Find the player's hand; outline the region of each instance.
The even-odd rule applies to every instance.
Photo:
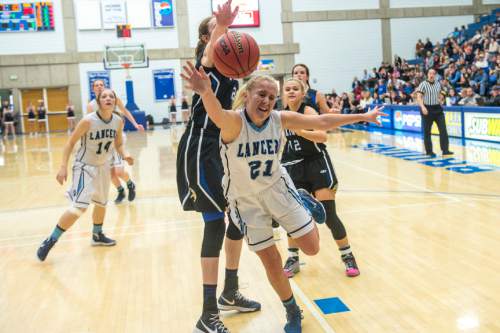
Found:
[[[229,0],[222,5],[218,5],[217,11],[213,13],[216,18],[216,22],[219,26],[227,28],[228,27],[232,24],[238,13],[239,7],[238,5],[234,10],[235,11],[231,11],[231,4],[232,0]]]
[[[366,119],[364,119],[368,122],[374,123],[378,125],[381,125],[381,123],[379,119],[377,118],[380,116],[385,116],[389,115],[380,111],[385,107],[381,106],[376,106],[375,108],[371,109],[366,113],[364,115]]]
[[[428,115],[428,111],[426,107],[424,106],[422,106],[421,109],[423,115]]]
[[[144,131],[144,127],[140,124],[138,124],[134,127],[139,131]]]
[[[187,66],[183,66],[184,72],[180,74],[182,78],[187,81],[186,88],[191,89],[200,95],[209,91],[211,91],[211,84],[209,79],[202,66],[198,71],[195,67],[192,62],[188,61]]]
[[[60,185],[64,185],[63,184],[67,179],[67,168],[63,166],[61,166],[61,167],[57,175],[56,174],[56,179]]]
[[[134,159],[130,156],[125,156],[124,155],[123,160],[125,160],[130,166],[134,164]]]

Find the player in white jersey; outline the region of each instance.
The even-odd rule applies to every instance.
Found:
[[[299,248],[307,255],[315,255],[319,250],[319,237],[317,227],[312,221],[310,214],[303,205],[307,204],[309,208],[322,205],[309,196],[307,202],[303,202],[285,170],[280,166],[279,153],[282,129],[318,129],[323,130],[332,129],[342,125],[363,121],[378,123],[377,117],[383,114],[378,107],[364,114],[348,115],[326,114],[318,116],[305,115],[294,112],[283,112],[273,111],[278,89],[276,81],[270,76],[257,76],[250,79],[239,91],[233,104],[233,110],[223,110],[211,88],[210,81],[203,68],[197,69],[188,61],[188,66],[184,66],[185,73],[181,75],[195,92],[200,95],[209,117],[220,129],[221,158],[225,167],[224,186],[229,208],[229,215],[244,235],[250,248],[257,253],[265,267],[268,279],[284,304],[287,314],[287,322],[284,328],[286,332],[301,332],[301,311],[295,301],[290,285],[281,268],[282,260],[273,240],[272,219],[274,218],[295,240]]]
[[[111,161],[111,181],[118,191],[116,199],[113,201],[117,204],[121,203],[125,198],[125,190],[121,184],[120,178],[121,179],[126,182],[128,193],[127,199],[130,201],[134,201],[136,194],[134,182],[131,179],[129,174],[126,170],[123,162],[119,155],[113,150]],[[129,120],[137,130],[144,131],[144,127],[137,123],[135,119],[128,109],[124,105],[122,100],[117,96],[115,112],[119,112]],[[97,95],[106,88],[103,80],[95,80],[91,86],[96,97]],[[87,113],[95,112],[98,108],[98,104],[94,98],[87,106]],[[126,139],[125,132],[123,132],[123,141],[125,146]]]
[[[72,184],[67,193],[72,205],[60,218],[58,223],[50,236],[42,243],[37,252],[37,256],[41,261],[45,260],[50,250],[65,231],[73,225],[76,221],[86,210],[91,202],[95,204],[92,217],[93,221],[92,245],[99,246],[113,246],[117,242],[105,236],[102,230],[108,196],[110,180],[109,161],[113,147],[128,164],[133,165],[133,159],[124,153],[122,140],[123,120],[114,110],[116,103],[116,94],[111,90],[105,89],[98,95],[97,100],[100,108],[96,112],[86,115],[78,124],[64,148],[62,164],[56,178],[61,185],[67,180],[67,167],[69,158],[75,144],[79,139],[81,144],[75,156],[73,167],[73,175]]]

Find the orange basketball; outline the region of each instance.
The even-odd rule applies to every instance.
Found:
[[[239,78],[243,78],[251,74],[256,68],[258,64],[260,55],[259,47],[253,37],[245,33],[234,31],[229,31],[217,40],[214,49],[214,64],[218,71],[225,76],[236,79]]]

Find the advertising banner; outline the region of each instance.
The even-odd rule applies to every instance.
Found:
[[[404,130],[416,132],[421,132],[421,117],[419,111],[411,110],[399,110],[395,107],[393,111],[394,113],[394,128],[398,130]],[[383,111],[386,112],[386,110]]]
[[[468,138],[486,140],[491,141],[500,142],[500,114],[490,113],[480,113],[466,112],[464,116],[465,118],[465,137]]]
[[[173,0],[152,0],[153,18],[153,22],[155,27],[173,27],[174,25],[173,4]]]
[[[462,123],[461,112],[446,111],[445,113],[446,125],[449,136],[456,137],[461,137],[462,135]],[[439,132],[436,124],[434,123],[431,132],[433,134],[439,135]]]

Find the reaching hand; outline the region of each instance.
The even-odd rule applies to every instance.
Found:
[[[126,156],[122,158],[124,159],[122,160],[125,160],[129,165],[133,165],[134,163],[134,159],[130,156]]]
[[[213,14],[216,18],[216,22],[219,26],[227,28],[228,27],[232,24],[238,13],[239,7],[237,5],[233,12],[232,10],[231,12],[231,4],[232,0],[229,0],[222,5],[218,5],[217,11]]]
[[[139,131],[144,131],[144,127],[140,124],[137,124],[136,129]]]
[[[371,109],[366,113],[364,114],[366,118],[366,121],[374,123],[378,125],[381,125],[381,123],[378,118],[380,116],[385,116],[389,115],[380,111],[383,110],[384,107],[377,106],[373,109]]]
[[[210,80],[204,70],[202,65],[199,70],[196,69],[192,62],[188,61],[187,66],[183,66],[184,72],[180,74],[182,78],[187,81],[186,88],[191,89],[200,95],[210,90],[211,90],[211,85]]]
[[[56,174],[56,179],[60,185],[64,185],[63,184],[67,179],[67,168],[65,167],[61,167],[57,175]]]

